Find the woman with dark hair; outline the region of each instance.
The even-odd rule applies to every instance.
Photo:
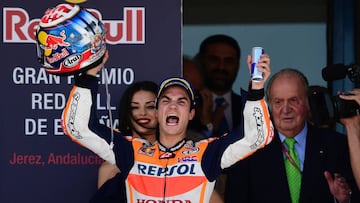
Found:
[[[145,138],[151,142],[156,141],[156,132],[157,122],[155,118],[155,99],[158,87],[156,83],[149,81],[141,81],[133,84],[126,89],[121,98],[119,106],[119,130],[125,135],[137,136]],[[150,118],[142,116],[146,113]],[[138,98],[138,101],[135,99]]]

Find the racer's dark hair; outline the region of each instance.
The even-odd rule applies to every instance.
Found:
[[[123,133],[128,136],[132,135],[132,131],[133,127],[131,123],[131,114],[132,116],[131,107],[131,102],[133,97],[135,93],[142,90],[152,92],[155,96],[156,98],[158,88],[157,84],[151,81],[142,81],[131,84],[127,89],[126,89],[121,98],[119,105],[119,111],[118,115],[119,121],[119,125],[118,129]]]

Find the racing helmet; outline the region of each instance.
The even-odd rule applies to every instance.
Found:
[[[69,75],[79,73],[96,66],[101,63],[106,51],[106,29],[101,21],[87,10],[75,4],[65,4],[58,4],[56,7],[47,9],[44,15],[41,19],[36,31],[37,53],[38,60],[45,69],[46,72],[50,74],[61,75]]]

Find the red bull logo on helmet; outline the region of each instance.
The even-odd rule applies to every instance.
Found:
[[[106,47],[105,40],[106,30],[102,22],[92,14],[86,10],[76,5],[60,4],[54,8],[48,9],[42,18],[38,28],[36,37],[38,46],[38,59],[48,73],[62,75],[83,71],[95,66],[101,63],[102,56],[105,54]]]
[[[44,52],[45,56],[49,56],[50,55],[52,50],[57,50],[58,48],[58,46],[67,47],[71,44],[65,41],[67,37],[66,38],[65,30],[63,30],[58,34],[61,36],[51,35],[53,34],[48,34],[44,31],[40,31],[37,36],[38,42],[41,44],[39,45],[43,50],[44,48]]]

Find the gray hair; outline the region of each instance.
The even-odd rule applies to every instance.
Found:
[[[274,81],[281,76],[284,75],[295,76],[293,77],[299,78],[303,86],[306,96],[308,93],[308,87],[309,85],[308,80],[304,74],[300,71],[294,68],[286,68],[282,69],[273,75],[270,79],[267,86],[266,91],[266,95],[268,102],[271,98],[270,95],[272,86]]]

